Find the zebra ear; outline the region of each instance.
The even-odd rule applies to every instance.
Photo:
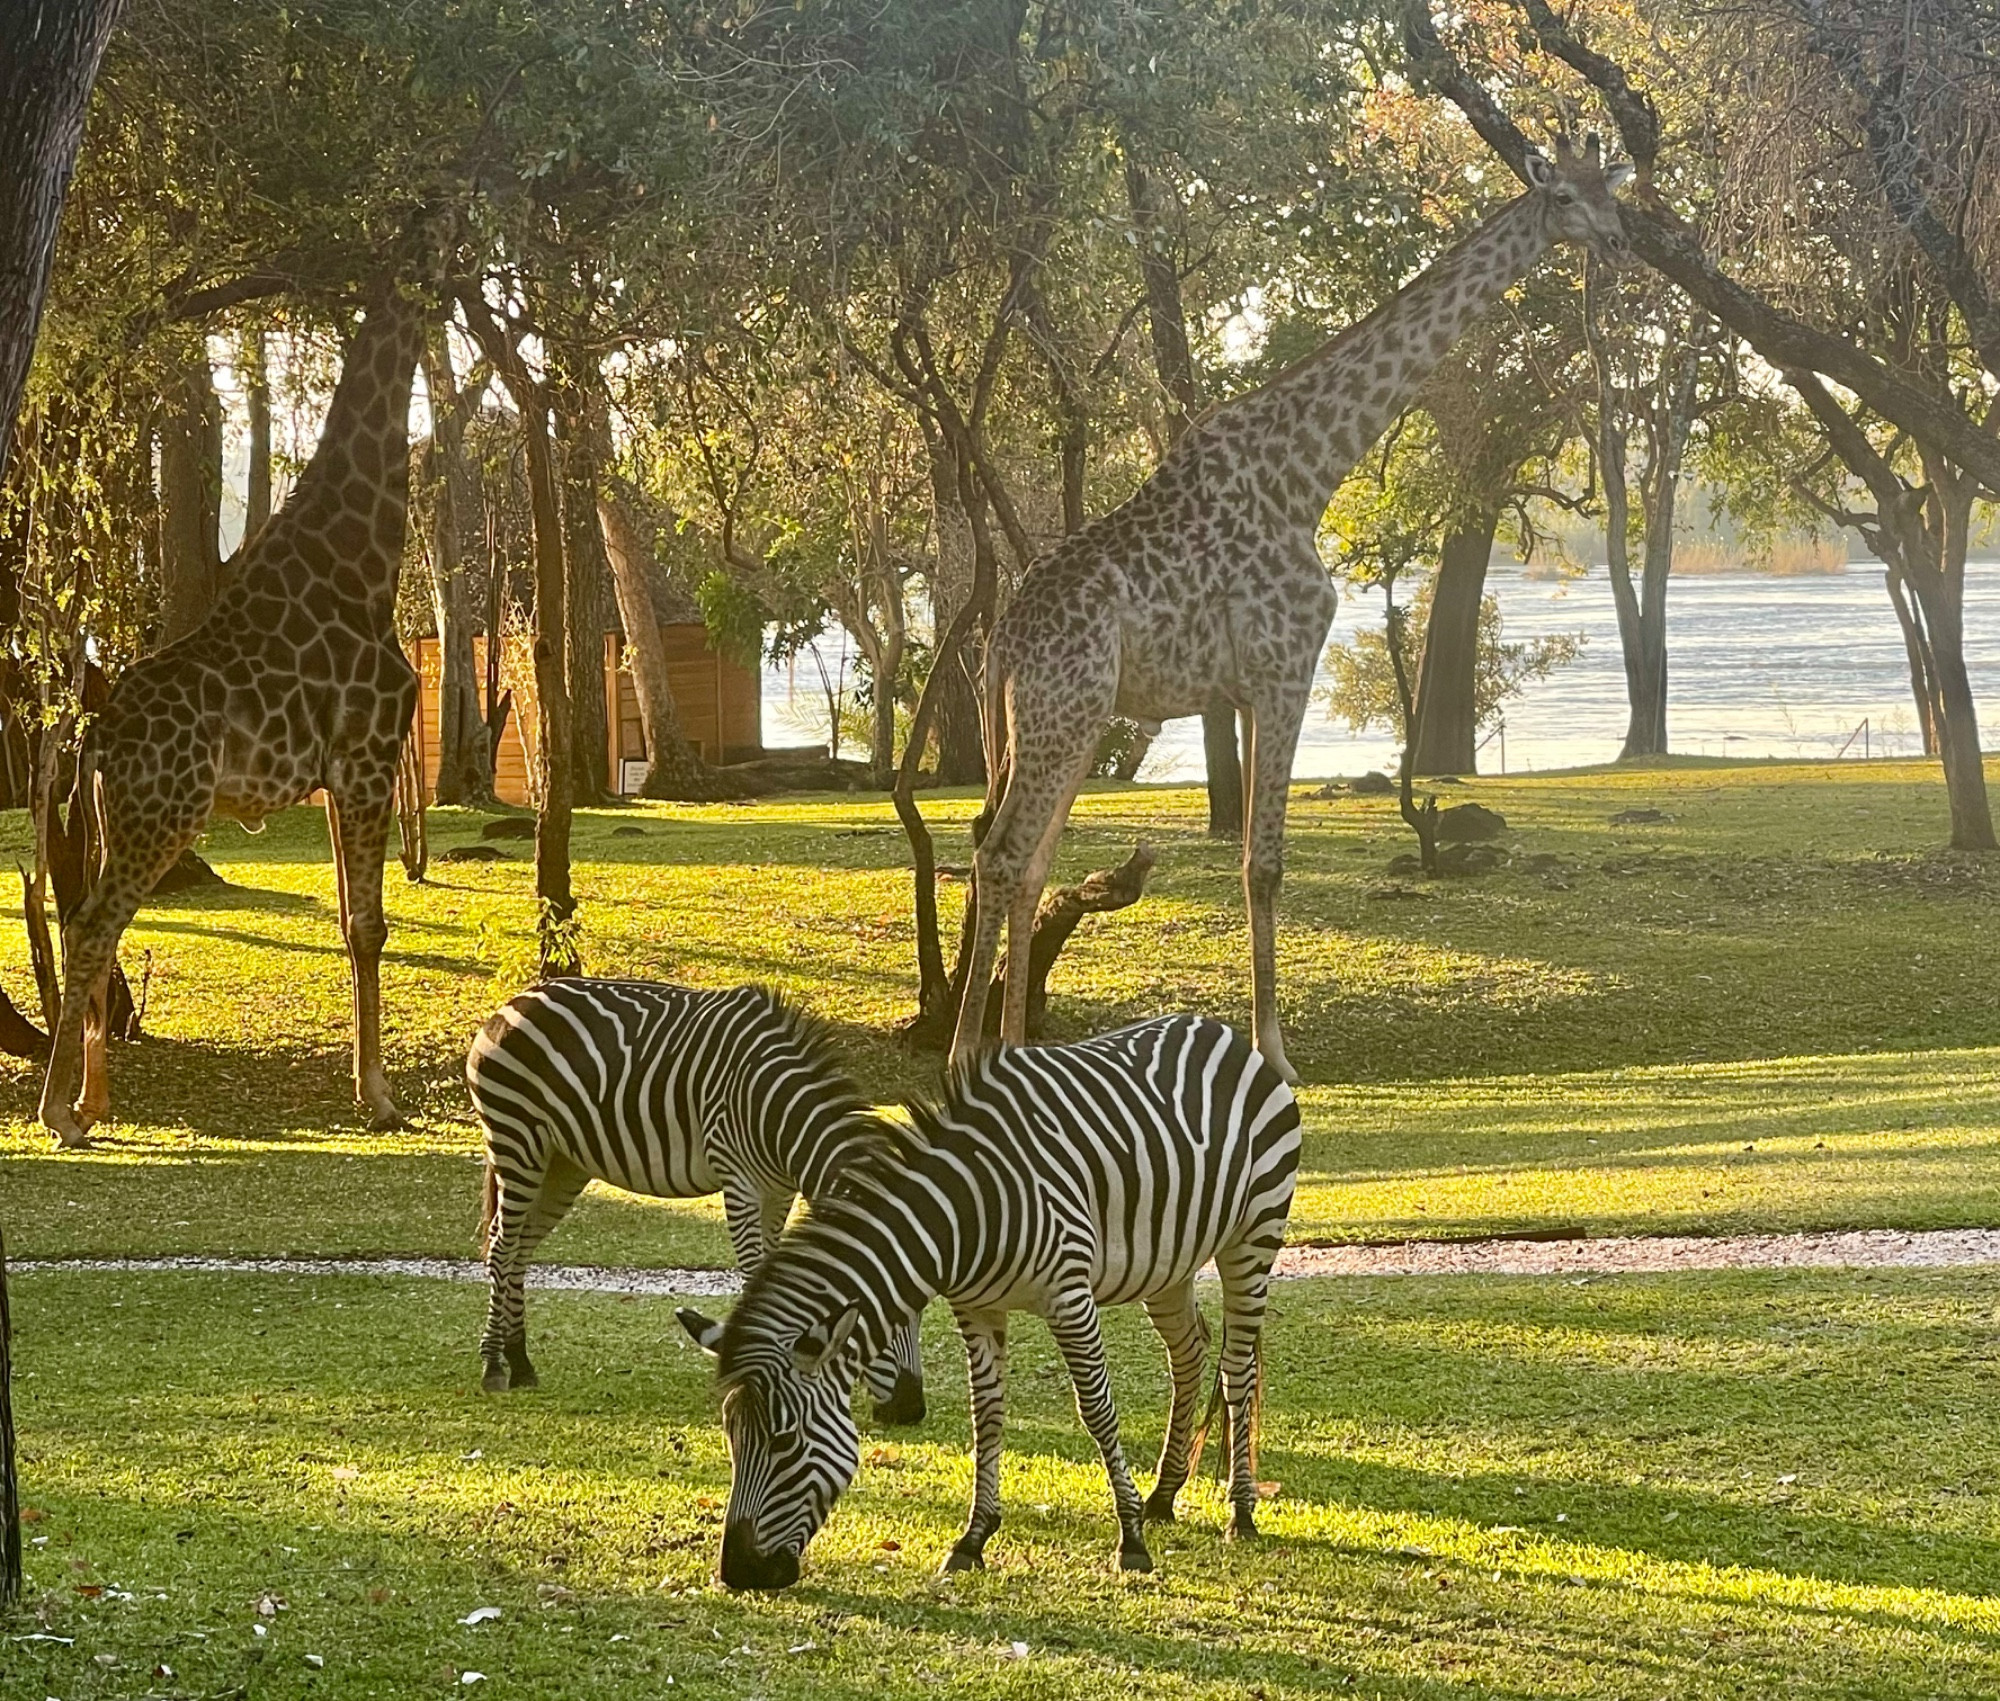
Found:
[[[858,1303],[848,1306],[823,1332],[819,1328],[810,1329],[801,1335],[794,1348],[794,1363],[799,1375],[809,1377],[818,1375],[829,1365],[836,1361],[858,1322],[860,1307]]]
[[[695,1344],[712,1358],[716,1356],[723,1333],[723,1325],[690,1308],[677,1308],[675,1314],[677,1320]]]

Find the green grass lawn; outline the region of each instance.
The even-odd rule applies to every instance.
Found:
[[[544,1391],[494,1400],[477,1394],[478,1289],[435,1282],[40,1271],[16,1278],[18,1401],[29,1506],[31,1611],[0,1629],[3,1701],[157,1697],[975,1696],[1068,1697],[1990,1696],[2000,1694],[1999,1271],[1290,1283],[1275,1298],[1262,1475],[1278,1484],[1256,1551],[1224,1546],[1219,1489],[1197,1484],[1151,1578],[1117,1577],[1105,1485],[1043,1330],[1016,1331],[1004,1527],[985,1577],[934,1579],[970,1493],[962,1358],[941,1317],[929,1320],[933,1415],[919,1432],[869,1435],[863,1472],[785,1599],[735,1600],[709,1583],[728,1473],[705,1369],[660,1302],[538,1292],[530,1302]],[[2000,870],[1945,853],[1942,788],[1923,765],[1678,765],[1657,770],[1481,781],[1451,791],[1507,813],[1514,870],[1437,886],[1384,872],[1409,841],[1387,802],[1296,789],[1280,960],[1308,1138],[1293,1237],[1352,1240],[1568,1228],[1595,1234],[2000,1224]],[[478,1183],[460,1068],[469,1032],[522,979],[532,904],[529,862],[439,863],[423,888],[389,875],[388,1049],[413,1129],[373,1136],[349,1105],[346,974],[320,817],[294,810],[255,839],[223,826],[206,848],[233,888],[154,906],[127,937],[134,978],[151,952],[148,1039],[113,1051],[116,1114],[98,1151],[57,1155],[34,1123],[34,1072],[0,1064],[0,1214],[15,1258],[177,1253],[470,1253]],[[914,981],[903,842],[884,804],[824,798],[730,808],[627,807],[579,817],[576,873],[594,971],[777,985],[830,1022],[856,1078],[881,1097],[934,1084],[937,1065],[892,1041]],[[1247,957],[1233,850],[1203,839],[1198,791],[1107,787],[1080,801],[1061,872],[1108,865],[1143,837],[1161,860],[1142,904],[1082,928],[1051,986],[1059,1037],[1178,1007],[1246,1019]],[[672,1265],[727,1263],[717,1212],[593,1191],[547,1247],[550,1259]],[[1131,1454],[1148,1464],[1165,1414],[1164,1366],[1136,1313],[1109,1332]],[[945,861],[964,861],[972,798],[933,798]],[[438,848],[473,842],[480,817],[437,812]],[[19,946],[0,983],[33,1002]],[[1614,829],[1611,814],[1640,806],[1673,819]]]
[[[1044,1330],[1015,1330],[1003,1527],[984,1577],[936,1579],[969,1495],[963,1360],[937,1317],[928,1339],[934,1414],[919,1431],[865,1437],[863,1473],[812,1550],[801,1587],[780,1599],[731,1598],[709,1583],[728,1475],[702,1359],[679,1339],[666,1302],[538,1294],[532,1313],[545,1389],[495,1400],[477,1394],[478,1291],[443,1283],[193,1276],[29,1275],[19,1280],[33,1621],[16,1630],[75,1642],[0,1642],[0,1692],[12,1697],[443,1697],[476,1669],[489,1697],[856,1696],[1462,1697],[1991,1696],[2000,1690],[2000,1536],[1992,1496],[2000,1273],[1769,1274],[1590,1281],[1330,1281],[1282,1286],[1274,1302],[1261,1474],[1277,1485],[1255,1551],[1221,1542],[1224,1507],[1212,1478],[1192,1487],[1147,1579],[1116,1574],[1107,1491]],[[1112,1353],[1132,1453],[1149,1462],[1165,1415],[1164,1366],[1141,1317],[1113,1316]],[[472,1628],[457,1622],[482,1605],[503,1616]]]
[[[1448,791],[1504,810],[1514,846],[1557,866],[1432,885],[1382,872],[1410,840],[1386,801],[1296,789],[1280,954],[1291,1052],[1305,1076],[1306,1164],[1292,1232],[1299,1238],[1367,1239],[1565,1227],[1595,1233],[1999,1223],[2000,871],[1935,850],[1946,828],[1936,773],[1920,764],[1681,765],[1646,771],[1477,781]],[[463,1253],[477,1185],[460,1062],[474,1025],[522,979],[532,902],[529,862],[438,863],[425,887],[388,878],[394,932],[385,974],[389,1061],[417,1126],[408,1136],[369,1136],[350,1107],[346,1055],[348,990],[321,817],[299,809],[254,838],[222,825],[206,847],[235,888],[154,906],[128,935],[127,965],[152,961],[148,1040],[113,1052],[116,1116],[99,1154],[55,1156],[34,1122],[34,1071],[0,1065],[0,1193],[19,1256],[165,1251]],[[835,1024],[847,1063],[883,1096],[934,1084],[937,1064],[889,1037],[910,1006],[913,964],[904,843],[884,803],[811,799],[733,808],[628,807],[580,816],[576,859],[591,968],[717,985],[769,981]],[[1063,855],[1066,875],[1115,861],[1140,837],[1157,847],[1161,865],[1142,904],[1082,928],[1053,980],[1053,1026],[1071,1037],[1170,1008],[1247,1019],[1247,954],[1233,848],[1205,840],[1198,791],[1113,786],[1082,798]],[[644,1205],[597,1194],[550,1246],[553,1257],[666,1264],[723,1264],[729,1253],[712,1207]],[[972,798],[933,798],[945,861],[963,858]],[[473,841],[481,818],[447,810],[432,816],[439,849]],[[1609,816],[1636,806],[1665,810],[1665,824],[1612,828]],[[33,997],[20,961],[0,969],[17,1001]]]

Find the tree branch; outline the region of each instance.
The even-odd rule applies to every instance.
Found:
[[[1702,251],[1683,222],[1656,201],[1652,207],[1620,203],[1622,222],[1633,251],[1739,336],[1777,369],[1818,372],[1853,392],[1877,414],[1928,442],[1979,479],[1989,492],[2000,493],[2000,445],[1952,403],[1898,377],[1889,367],[1839,338],[1796,319],[1739,282],[1722,274]],[[1490,94],[1444,47],[1430,18],[1427,0],[1405,0],[1405,38],[1414,66],[1464,113],[1479,133],[1519,174],[1529,143]],[[1610,89],[1600,82],[1628,150],[1634,144]],[[1568,32],[1555,20],[1555,38],[1542,37],[1552,53]],[[1575,49],[1587,64],[1618,69],[1600,56]]]

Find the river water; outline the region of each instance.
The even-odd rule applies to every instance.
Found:
[[[1671,581],[1668,598],[1669,746],[1678,755],[1804,758],[1915,753],[1920,749],[1900,632],[1877,565],[1854,561],[1843,572],[1790,576],[1738,573],[1688,575]],[[1614,607],[1604,569],[1564,582],[1532,577],[1514,564],[1497,564],[1488,575],[1508,641],[1561,632],[1584,634],[1580,656],[1505,705],[1504,724],[1480,750],[1480,772],[1502,772],[1514,772],[1566,768],[1613,760],[1622,742],[1627,710]],[[792,668],[780,665],[765,674],[764,730],[772,745],[824,742],[827,720],[818,667],[839,678],[842,651],[836,638]],[[2000,560],[1968,566],[1965,648],[1987,744],[2000,744]],[[1316,704],[1308,716],[1293,773],[1300,779],[1355,773],[1394,762],[1398,741],[1384,728],[1353,734]],[[1145,780],[1197,780],[1203,772],[1200,722],[1170,722],[1153,745],[1139,776]],[[1359,626],[1379,627],[1383,601],[1377,592],[1344,592],[1331,641],[1346,642]]]

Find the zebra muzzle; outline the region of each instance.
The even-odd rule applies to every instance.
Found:
[[[789,1587],[797,1581],[800,1567],[797,1555],[783,1551],[767,1554],[758,1550],[753,1523],[748,1520],[734,1520],[725,1525],[719,1571],[722,1583],[731,1590],[777,1590]]]
[[[887,1425],[908,1425],[922,1422],[927,1414],[923,1382],[918,1376],[899,1368],[892,1391],[888,1397],[875,1405],[874,1416],[877,1422]]]

